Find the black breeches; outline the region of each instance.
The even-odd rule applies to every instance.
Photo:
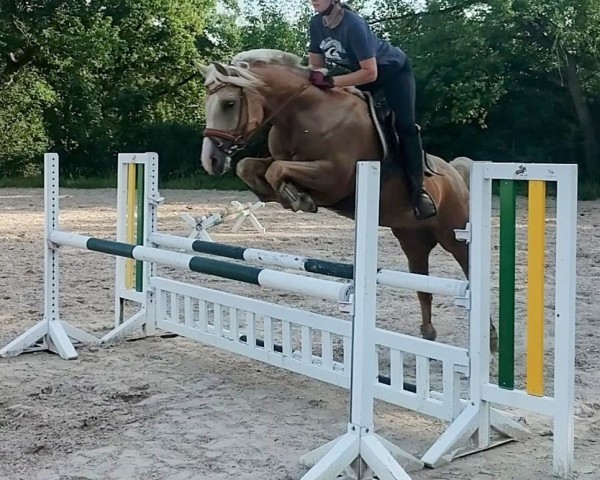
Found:
[[[398,136],[405,137],[414,135],[416,122],[415,113],[415,105],[416,87],[411,65],[407,57],[404,67],[391,66],[387,65],[379,67],[378,79],[374,82],[363,86],[359,88],[375,93],[382,92],[389,106],[395,115],[395,123]]]

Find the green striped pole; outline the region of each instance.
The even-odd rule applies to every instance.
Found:
[[[50,241],[58,245],[64,245],[113,255],[206,274],[218,277],[262,286],[328,300],[348,302],[353,291],[353,284],[297,275],[295,274],[239,264],[155,248],[115,241],[102,239],[66,232],[54,230],[49,236]]]
[[[506,389],[514,389],[514,343],[515,321],[515,265],[516,243],[516,203],[515,182],[511,180],[501,180],[500,185],[500,236],[499,261],[499,386]]]

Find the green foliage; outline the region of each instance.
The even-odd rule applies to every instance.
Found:
[[[294,53],[301,56],[305,56],[308,43],[308,23],[311,13],[308,3],[303,3],[301,8],[293,3],[285,3],[266,0],[258,0],[247,4],[244,26],[240,40],[240,50],[244,50],[256,48],[274,48]]]
[[[19,175],[31,174],[38,171],[44,151],[50,146],[51,142],[46,130],[44,120],[44,110],[55,101],[55,95],[45,82],[34,74],[30,74],[23,77],[19,83],[10,85],[0,85],[0,97],[3,101],[0,110],[0,172],[7,172]],[[38,162],[31,162],[36,158]]]
[[[190,0],[175,2],[164,0],[132,0],[126,1],[72,0],[33,3],[10,2],[0,10],[4,25],[13,26],[0,31],[0,44],[13,47],[14,63],[23,62],[14,72],[8,61],[1,79],[2,89],[12,92],[7,109],[3,109],[0,118],[11,117],[11,109],[28,109],[29,117],[35,116],[33,124],[37,129],[26,133],[18,131],[18,125],[12,126],[9,137],[37,136],[45,140],[43,145],[29,147],[30,160],[39,157],[40,147],[58,152],[61,156],[64,173],[75,176],[108,174],[115,165],[115,153],[133,145],[144,150],[150,150],[152,132],[156,124],[179,123],[178,131],[194,131],[195,137],[200,130],[203,87],[193,63],[199,56],[197,40],[202,37],[208,14],[214,14],[213,0]],[[16,159],[25,157],[3,152],[0,167],[0,174],[23,174]],[[32,75],[45,89],[43,95],[29,89],[26,79]],[[19,104],[17,98],[24,90],[29,92],[31,106]],[[181,143],[181,136],[169,137],[168,152]]]
[[[415,11],[406,4],[388,0],[381,0],[377,7],[378,19],[387,19],[373,24],[375,29],[408,52],[412,60],[417,80],[417,98],[418,120],[424,128],[424,136],[428,150],[446,157],[465,155],[480,159],[501,161],[566,162],[579,163],[584,172],[600,180],[600,131],[595,107],[600,99],[598,65],[600,0],[587,0],[578,4],[565,0],[493,0],[481,1],[471,0],[427,1],[425,10]]]

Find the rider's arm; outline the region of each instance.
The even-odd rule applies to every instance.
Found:
[[[334,77],[334,85],[338,87],[351,86],[356,86],[374,82],[378,76],[378,71],[376,57],[376,49],[377,39],[366,23],[354,23],[351,27],[348,37],[351,39],[347,48],[351,48],[355,55],[360,65],[360,69],[351,73]]]
[[[338,87],[355,86],[361,85],[373,82],[377,79],[378,73],[376,58],[373,57],[366,60],[359,61],[361,69],[354,72],[347,74],[336,76],[334,78],[334,86]]]

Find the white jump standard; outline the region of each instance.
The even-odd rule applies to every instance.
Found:
[[[221,224],[230,219],[236,219],[235,223],[231,228],[231,232],[237,233],[245,221],[249,220],[255,229],[260,233],[265,233],[266,230],[255,216],[254,212],[259,209],[264,207],[264,203],[259,201],[254,203],[243,204],[235,200],[230,202],[233,206],[221,212],[214,213],[208,216],[194,217],[188,214],[181,214],[180,217],[189,225],[193,228],[188,238],[198,238],[202,240],[211,242],[212,239],[207,231],[208,229]]]

